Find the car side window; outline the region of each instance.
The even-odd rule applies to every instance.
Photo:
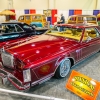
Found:
[[[25,16],[25,20],[27,21],[30,20],[30,16]]]
[[[37,16],[37,20],[41,20],[42,18],[42,16]]]
[[[32,20],[36,20],[36,16],[34,14],[32,17]]]
[[[96,17],[87,17],[87,21],[96,21]]]
[[[83,17],[80,17],[79,15],[78,20],[79,21],[83,21]]]
[[[84,41],[88,41],[89,39],[89,41],[95,38],[99,37],[99,33],[96,28],[86,28],[84,33],[83,40]]]
[[[23,30],[20,26],[16,25],[15,25],[17,32],[23,32]]]
[[[5,34],[7,33],[11,33],[16,32],[15,25],[13,24],[6,24],[2,26]]]
[[[24,16],[20,16],[19,20],[24,20]]]
[[[76,17],[71,17],[70,20],[72,21],[76,21]]]

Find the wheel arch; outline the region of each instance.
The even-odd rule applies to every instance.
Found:
[[[71,68],[73,66],[75,62],[74,58],[69,58],[71,62]]]
[[[55,64],[56,68],[54,73],[54,75],[56,71],[61,62],[65,59],[70,59],[71,63],[71,68],[75,63],[75,59],[72,57],[61,57],[59,58],[58,58]]]
[[[37,27],[43,27],[42,22],[31,22],[30,26],[31,24],[31,26],[35,25]]]

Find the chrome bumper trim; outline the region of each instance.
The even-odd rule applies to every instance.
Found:
[[[10,73],[6,71],[5,70],[0,68],[0,76],[2,79],[3,84],[6,84],[6,81],[10,81],[14,86],[15,87],[20,90],[28,90],[26,89],[30,88],[30,83],[23,85],[21,81],[19,80],[14,76]]]

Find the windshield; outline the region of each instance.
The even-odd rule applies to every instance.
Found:
[[[54,28],[50,30],[48,30],[46,34],[57,36],[59,36],[69,38],[74,39],[79,41],[81,37],[83,29],[81,28],[77,28],[67,27],[59,26],[61,27]]]

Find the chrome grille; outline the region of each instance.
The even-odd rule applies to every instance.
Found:
[[[10,67],[13,68],[14,66],[14,62],[13,55],[10,54],[5,52],[2,52],[1,55],[2,61],[4,66]]]

